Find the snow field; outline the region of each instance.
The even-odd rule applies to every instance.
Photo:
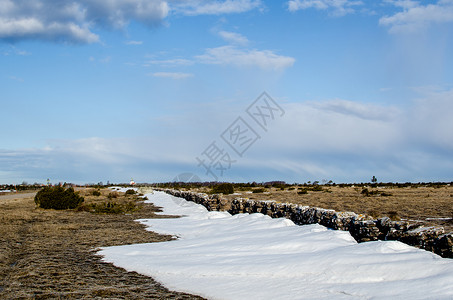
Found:
[[[162,214],[180,216],[181,218],[140,220],[150,231],[177,236],[177,240],[167,242],[131,245],[104,248],[98,253],[104,256],[103,260],[125,269],[153,277],[170,289],[200,295],[210,299],[384,299],[453,299],[453,260],[442,258],[430,252],[418,249],[396,241],[380,241],[357,244],[348,232],[330,230],[320,225],[296,226],[292,221],[285,219],[274,219],[261,214],[241,214],[232,216],[226,212],[208,212],[203,206],[159,192],[146,195],[150,203],[163,208]]]

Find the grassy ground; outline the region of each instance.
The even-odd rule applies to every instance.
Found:
[[[382,187],[374,188],[368,187],[369,197],[362,193],[364,187],[356,187],[322,186],[322,190],[316,192],[309,187],[305,194],[298,194],[307,187],[300,186],[290,190],[287,187],[283,190],[275,188],[268,188],[264,189],[264,193],[252,193],[255,188],[241,191],[235,190],[236,194],[225,196],[230,199],[237,197],[242,197],[257,200],[273,200],[279,202],[285,202],[329,209],[333,209],[337,211],[352,211],[361,214],[367,214],[376,218],[384,216],[390,217],[394,220],[408,220],[412,222],[421,222],[428,226],[443,226],[447,232],[453,231],[453,186],[443,186],[438,188],[432,187],[417,187],[387,188]],[[204,189],[205,193],[209,189]]]
[[[33,193],[0,196],[0,260],[0,299],[59,299],[76,298],[97,299],[101,298],[120,299],[141,299],[145,298],[162,299],[202,299],[194,296],[169,291],[151,278],[132,272],[127,272],[110,264],[101,262],[99,257],[95,256],[94,249],[100,247],[138,243],[166,241],[171,237],[145,231],[143,226],[133,220],[140,218],[154,218],[157,209],[151,205],[145,205],[134,195],[117,194],[115,198],[108,198],[109,190],[101,189],[101,196],[92,196],[93,189],[85,189],[79,192],[85,197],[85,205],[83,211],[69,210],[62,211],[37,209],[33,201]],[[110,211],[110,213],[95,213],[95,209],[106,207],[119,208],[119,211]]]

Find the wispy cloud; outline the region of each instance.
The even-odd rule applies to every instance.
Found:
[[[364,5],[362,1],[342,0],[292,0],[287,3],[289,11],[294,12],[300,10],[310,9],[311,8],[319,10],[324,10],[331,11],[332,15],[341,16],[351,13],[355,13],[355,7]]]
[[[451,180],[453,141],[453,121],[449,114],[453,108],[453,89],[441,91],[426,91],[408,108],[401,109],[396,107],[343,100],[331,100],[299,103],[289,102],[281,104],[286,112],[253,147],[226,172],[224,180],[283,180],[301,182],[308,180],[332,179],[336,181],[354,181],[369,180],[373,174],[383,181],[412,181]],[[2,165],[3,181],[9,182],[14,178],[31,181],[36,180],[44,181],[48,177],[60,180],[76,180],[80,182],[107,180],[128,180],[132,177],[137,180],[150,181],[172,180],[179,173],[188,170],[198,174],[203,180],[210,180],[202,168],[197,167],[195,156],[201,153],[223,127],[218,119],[226,115],[203,114],[203,122],[193,122],[201,116],[199,110],[164,117],[171,128],[159,133],[148,133],[148,138],[107,139],[95,138],[65,141],[59,140],[51,141],[47,147],[40,149],[16,150],[12,151],[0,150],[0,161]],[[204,124],[217,124],[220,130],[208,128]],[[225,144],[225,151],[230,151]]]
[[[230,43],[239,45],[244,46],[248,44],[249,42],[249,40],[244,36],[240,34],[235,32],[223,31],[219,31],[218,34],[221,38]]]
[[[131,40],[130,41],[126,41],[125,44],[128,45],[142,45],[143,43],[143,41],[139,41]]]
[[[243,49],[233,46],[224,46],[220,47],[206,49],[205,53],[196,57],[199,62],[206,64],[227,65],[231,65],[239,67],[245,66],[252,67],[258,67],[262,69],[273,70],[282,70],[292,66],[295,62],[295,58],[275,54],[273,51],[267,50],[254,50]]]
[[[31,53],[25,50],[20,49],[15,46],[11,45],[9,45],[9,46],[2,49],[0,49],[1,56],[2,55],[6,56],[13,55],[23,56],[27,56],[31,55]]]
[[[151,65],[158,65],[167,67],[180,66],[189,66],[194,64],[194,61],[188,59],[178,58],[174,58],[176,59],[156,60],[149,60],[144,63],[144,66],[147,67]]]
[[[312,104],[323,110],[328,111],[334,112],[345,115],[354,116],[361,119],[368,120],[382,120],[380,121],[394,120],[401,112],[395,107],[386,107],[369,104],[364,104],[351,101],[336,99],[325,102],[317,104],[317,103]]]
[[[380,25],[389,27],[389,33],[417,33],[421,30],[426,28],[432,24],[453,23],[453,1],[449,0],[439,0],[435,3],[422,5],[418,2],[412,1],[386,1],[389,3],[397,7],[403,8],[404,10],[393,15],[381,17],[379,21]]]
[[[22,78],[14,76],[9,76],[8,78],[15,81],[22,82],[24,81]]]
[[[94,62],[98,62],[106,64],[111,62],[112,58],[112,56],[104,56],[106,57],[96,59],[95,57],[91,56],[89,57],[89,61]]]
[[[190,0],[186,1],[179,1],[174,3],[171,7],[176,13],[179,13],[192,16],[201,15],[217,15],[224,14],[241,13],[249,11],[254,9],[258,9],[263,7],[262,1],[258,0],[231,0],[219,1],[197,0]]]
[[[157,72],[153,73],[147,74],[154,77],[166,78],[178,80],[180,79],[184,79],[188,78],[193,77],[193,74],[189,73],[175,72]]]

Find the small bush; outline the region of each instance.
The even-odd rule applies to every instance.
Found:
[[[107,197],[111,200],[111,199],[116,198],[118,197],[118,193],[116,192],[110,192]]]
[[[300,189],[297,193],[301,195],[304,194],[308,194],[308,189],[304,188]]]
[[[93,196],[100,196],[101,194],[102,193],[98,190],[94,190],[92,193]]]
[[[212,188],[211,193],[215,194],[219,194],[221,193],[225,195],[234,193],[234,189],[233,184],[229,183],[224,183],[217,185]]]
[[[313,191],[323,191],[323,187],[319,185],[315,185],[310,189]]]
[[[85,199],[77,194],[72,187],[67,189],[59,186],[55,187],[46,187],[39,191],[35,196],[34,200],[37,206],[46,209],[55,209],[59,210],[68,209],[73,209],[79,206]]]
[[[363,188],[361,192],[361,194],[366,196],[366,197],[370,196],[370,193],[368,189],[367,188]]]
[[[128,189],[125,193],[127,195],[132,195],[136,194],[136,191],[132,189]]]
[[[77,209],[80,211],[85,211],[94,213],[105,214],[122,214],[132,212],[136,210],[137,210],[137,205],[132,201],[122,204],[114,202],[110,202],[97,203],[93,203],[89,205],[82,205]]]
[[[251,192],[254,193],[262,193],[266,191],[266,189],[264,188],[259,188],[255,189]]]

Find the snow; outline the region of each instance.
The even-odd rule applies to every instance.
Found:
[[[130,245],[104,248],[99,252],[103,259],[125,269],[153,277],[170,289],[200,295],[210,299],[410,299],[453,299],[453,260],[442,258],[432,253],[412,247],[396,241],[380,241],[357,244],[348,232],[330,230],[320,225],[296,226],[292,221],[285,219],[273,219],[261,214],[241,214],[232,216],[225,212],[209,212],[200,205],[159,192],[146,195],[151,203],[163,208],[163,214],[184,216],[180,218],[139,220],[151,231],[176,236],[177,240],[166,242]]]

